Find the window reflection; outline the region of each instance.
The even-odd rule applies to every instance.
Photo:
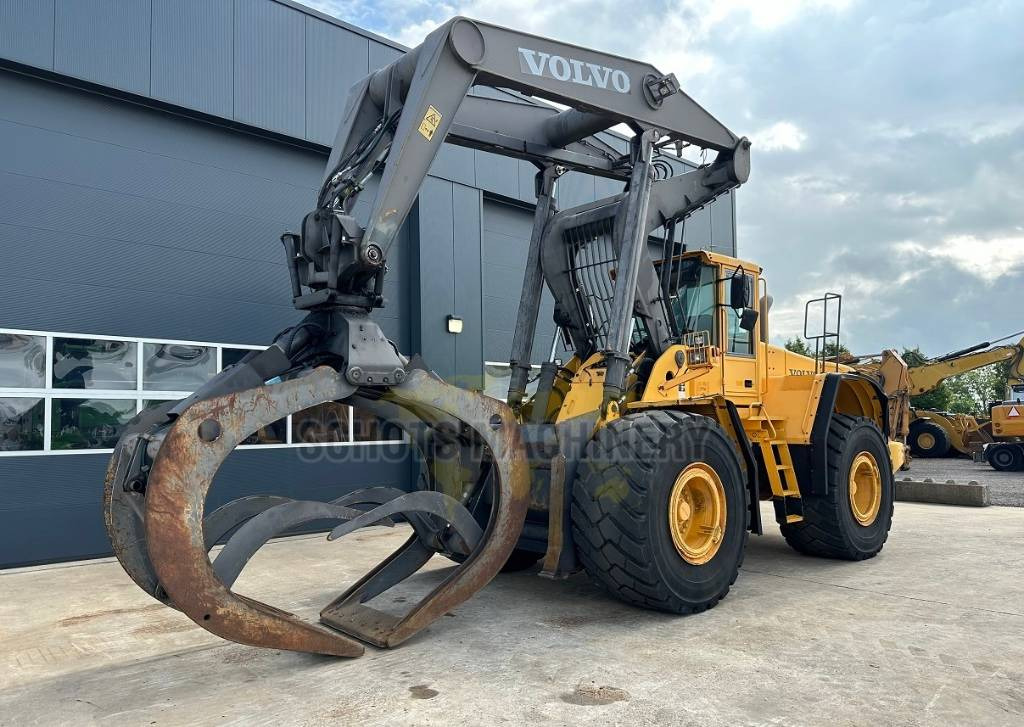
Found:
[[[45,386],[45,337],[15,334],[0,333],[0,387],[12,387],[41,388]]]
[[[143,348],[144,360],[143,388],[148,390],[165,391],[193,391],[210,379],[216,372],[215,348],[195,345],[146,343]]]
[[[292,415],[293,443],[309,444],[343,442],[349,441],[349,427],[348,422],[351,409],[346,405],[331,402],[327,402],[296,413]]]
[[[484,364],[484,388],[482,393],[493,398],[503,401],[507,399],[508,392],[511,381],[511,366],[507,364]],[[538,385],[539,367],[534,365],[527,382],[526,391],[527,396],[532,396],[536,391]]]
[[[136,410],[135,400],[67,399],[56,399],[52,401],[51,448],[55,450],[82,449],[101,449],[114,447],[125,425],[135,416]]]
[[[134,342],[99,339],[54,338],[53,371],[53,388],[69,389],[133,390],[137,388],[136,346]]]
[[[242,441],[241,444],[246,445],[281,444],[286,443],[287,431],[287,419],[281,419],[262,428]]]
[[[356,409],[352,409],[354,441],[401,441],[402,433],[398,427],[383,420],[371,413]]]
[[[45,405],[42,398],[0,398],[0,451],[22,451],[43,450]]]
[[[245,356],[254,352],[249,349],[229,348],[225,347],[221,349],[222,370],[228,368],[228,367],[237,363]]]

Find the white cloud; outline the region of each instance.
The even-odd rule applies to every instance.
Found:
[[[807,139],[807,134],[794,123],[787,121],[779,121],[749,135],[756,150],[769,152],[778,151],[797,151],[801,149]]]
[[[973,235],[955,235],[944,238],[939,245],[929,246],[913,241],[903,241],[894,245],[894,249],[903,261],[920,265],[925,262],[951,263],[964,272],[987,283],[992,283],[1005,276],[1012,275],[1024,266],[1024,236],[1001,237],[981,239]]]

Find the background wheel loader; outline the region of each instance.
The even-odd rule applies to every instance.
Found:
[[[759,501],[770,499],[787,542],[803,553],[855,561],[876,555],[887,538],[893,511],[893,472],[903,461],[883,387],[872,378],[768,345],[761,268],[751,262],[684,248],[679,235],[688,215],[748,179],[750,142],[736,136],[681,91],[676,80],[649,65],[457,17],[430,34],[422,45],[353,86],[316,204],[296,233],[283,235],[295,306],[307,315],[264,351],[251,354],[184,400],[146,410],[128,427],[111,458],[105,490],[107,527],[116,556],[141,588],[223,638],[253,645],[344,656],[362,654],[364,644],[396,646],[473,595],[501,570],[543,560],[541,575],[564,577],[582,569],[624,602],[674,613],[701,612],[723,599],[737,575],[749,532],[762,532]],[[528,160],[537,165],[537,203],[510,361],[513,369],[507,403],[444,383],[419,358],[402,355],[374,322],[390,247],[444,141]],[[205,497],[220,463],[248,435],[290,413],[328,401],[355,405],[400,426],[423,459],[422,475],[411,493],[371,486],[333,502],[294,501],[283,497],[244,497],[206,513]],[[401,515],[412,531],[405,545],[324,608],[316,625],[230,590],[246,561],[270,538],[303,522],[334,520],[330,541],[369,524],[388,524]],[[544,363],[534,396],[525,394],[543,285],[555,296],[555,320],[573,356],[566,364]],[[411,575],[438,553],[458,563],[434,590],[401,616],[376,608],[372,600]],[[558,179],[569,169],[622,181],[624,192],[580,207],[558,209]],[[675,176],[656,160],[660,149],[690,144],[715,153],[714,161]],[[557,102],[567,109],[509,104],[466,94],[475,84],[501,87]],[[626,154],[590,141],[591,134],[624,123],[634,134]],[[364,194],[371,198],[368,216],[357,221],[352,212]],[[211,546],[227,539],[211,563]]]
[[[1013,415],[1012,410],[1024,397],[1024,339],[1012,344],[994,345],[1004,340],[1019,336],[1020,332],[992,341],[987,341],[908,367],[907,396],[916,396],[933,391],[948,378],[1002,362],[1009,362],[1007,401],[990,404],[987,417],[910,407],[907,442],[913,455],[921,457],[971,456],[988,461],[997,470],[1024,469],[1024,426],[1013,420],[1024,417],[1024,409],[1017,407],[1018,415]],[[881,375],[881,363],[856,361],[853,366],[858,370],[877,376]]]

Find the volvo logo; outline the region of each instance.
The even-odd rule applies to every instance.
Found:
[[[630,79],[626,71],[520,47],[518,50],[521,70],[525,73],[602,89],[608,89],[628,95],[630,89]]]

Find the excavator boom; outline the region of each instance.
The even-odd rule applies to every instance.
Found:
[[[991,342],[985,342],[923,363],[909,368],[912,395],[920,395],[933,390],[948,378],[1000,362],[1013,360],[1011,378],[1019,383],[1024,381],[1024,338],[1018,344],[993,346]]]

